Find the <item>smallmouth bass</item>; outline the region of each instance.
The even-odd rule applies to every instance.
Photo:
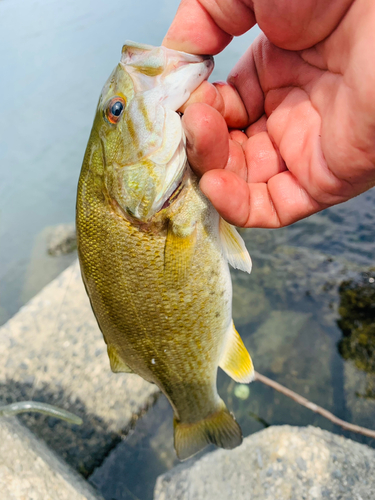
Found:
[[[100,97],[79,180],[77,202],[77,221],[78,251],[83,279],[97,320],[106,342],[111,368],[115,372],[133,372],[158,386],[168,399],[174,410],[174,435],[176,452],[181,461],[193,455],[210,443],[230,450],[242,443],[241,429],[217,393],[216,382],[218,365],[237,382],[247,383],[253,379],[254,371],[251,359],[234,327],[231,314],[232,290],[228,262],[234,267],[250,272],[251,261],[241,237],[234,227],[224,221],[200,191],[197,178],[188,165],[185,148],[185,139],[180,117],[176,112],[213,69],[213,58],[187,54],[169,49],[127,42],[123,47],[121,60],[105,84]]]

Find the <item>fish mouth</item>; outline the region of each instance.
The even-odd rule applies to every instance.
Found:
[[[188,99],[190,95],[202,82],[208,78],[214,67],[214,58],[209,55],[195,55],[163,47],[156,47],[136,43],[128,40],[122,50],[121,64],[133,81],[135,92],[152,92],[156,100],[165,106],[175,111],[181,107]]]
[[[123,171],[119,169],[118,182],[114,187],[119,201],[125,212],[141,223],[150,223],[155,215],[169,207],[179,196],[186,182],[186,174],[188,167],[186,152],[186,140],[178,110],[188,99],[193,91],[209,76],[213,69],[214,63],[212,56],[193,55],[161,47],[155,47],[127,42],[123,49],[120,65],[133,81],[134,95],[124,112],[127,120],[125,129],[132,137],[134,154],[124,167]],[[133,128],[143,132],[135,134],[137,142],[130,133]]]

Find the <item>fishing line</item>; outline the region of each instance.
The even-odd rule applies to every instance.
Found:
[[[337,417],[329,411],[308,400],[302,396],[271,379],[255,371],[255,381],[258,381],[272,388],[312,411],[319,414],[339,426],[346,430],[361,434],[375,439],[375,430],[368,429],[354,424],[352,424]]]

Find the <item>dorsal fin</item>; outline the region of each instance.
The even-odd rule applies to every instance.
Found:
[[[232,267],[250,273],[252,268],[252,261],[241,236],[240,236],[235,227],[228,223],[224,219],[220,218],[219,225],[219,232],[222,249],[224,256]]]

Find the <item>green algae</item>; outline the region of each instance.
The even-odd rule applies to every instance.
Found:
[[[358,280],[349,280],[342,282],[339,288],[340,303],[338,311],[341,318],[336,322],[342,332],[343,336],[338,345],[339,351],[342,356],[345,360],[352,360],[358,369],[371,374],[375,374],[375,269],[365,273],[361,273]]]

